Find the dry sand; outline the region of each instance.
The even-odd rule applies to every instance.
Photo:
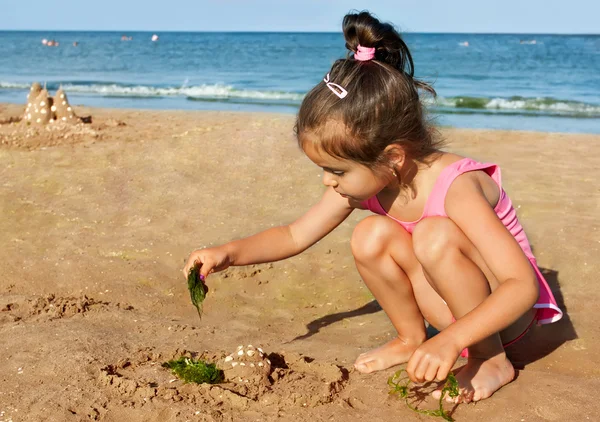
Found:
[[[210,289],[202,321],[192,307],[181,268],[192,249],[221,243],[294,220],[322,195],[320,171],[299,152],[292,134],[293,117],[284,115],[205,112],[121,111],[77,108],[78,115],[94,115],[93,125],[48,130],[7,123],[0,125],[0,244],[0,421],[212,421],[431,420],[409,411],[401,400],[389,395],[386,381],[393,369],[365,376],[351,369],[355,357],[393,337],[393,327],[360,280],[348,248],[353,225],[368,213],[357,211],[337,230],[300,256],[277,263],[234,268],[207,278]],[[597,323],[600,232],[600,136],[446,129],[450,150],[502,165],[505,187],[511,196],[537,256],[566,314],[561,322],[535,329],[510,352],[521,369],[516,380],[482,403],[458,406],[453,414],[457,421],[600,421],[600,368],[596,362],[600,337]],[[221,358],[243,344],[263,347],[276,368],[269,389],[183,384],[159,364],[183,353],[206,358]],[[0,121],[19,114],[23,108],[0,104]]]

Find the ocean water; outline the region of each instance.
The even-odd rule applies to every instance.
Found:
[[[51,92],[62,85],[73,104],[105,107],[255,111],[295,113],[305,93],[324,77],[334,60],[347,54],[341,33],[161,33],[158,42],[151,42],[151,33],[128,33],[131,41],[121,41],[121,32],[32,32],[0,31],[0,102],[25,103],[28,87],[35,81],[45,84]],[[407,33],[404,37],[413,55],[417,77],[432,83],[438,94],[436,102],[428,101],[428,108],[439,124],[460,127],[514,129],[544,131],[600,133],[600,35],[547,35],[421,34]],[[40,42],[45,38],[59,41],[59,47],[47,47]]]

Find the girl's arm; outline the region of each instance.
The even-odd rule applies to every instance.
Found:
[[[324,237],[348,217],[356,205],[335,192],[332,188],[328,188],[319,202],[312,207],[301,217],[289,225],[271,228],[249,237],[233,241],[218,247],[194,251],[190,256],[183,272],[186,277],[195,262],[202,264],[200,275],[206,277],[210,272],[223,270],[230,266],[238,266],[277,261],[299,254]]]
[[[472,311],[446,329],[448,335],[456,339],[460,350],[478,342],[506,328],[518,319],[536,303],[539,292],[539,285],[531,264],[518,243],[499,218],[485,196],[480,182],[475,173],[467,173],[456,179],[449,190],[445,205],[447,214],[472,242],[500,284],[494,292]]]

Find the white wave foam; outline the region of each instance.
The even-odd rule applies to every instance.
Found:
[[[246,99],[296,101],[300,102],[305,95],[296,93],[275,91],[266,91],[235,89],[234,87],[222,84],[174,87],[134,86],[128,86],[117,84],[87,84],[83,85],[70,83],[66,83],[61,85],[66,91],[70,93],[93,94],[111,96],[150,97],[170,97],[175,96],[196,98],[199,99],[224,99],[231,98]],[[28,89],[30,85],[7,82],[0,82],[0,88],[11,89]]]
[[[593,115],[600,114],[600,106],[573,101],[566,101],[543,98],[520,98],[516,99],[496,98],[474,98],[454,97],[450,98],[438,97],[436,101],[429,105],[453,108],[466,107],[462,104],[466,101],[467,105],[471,101],[477,104],[473,109],[502,110],[512,110],[517,111],[522,110],[535,112],[536,111],[550,112],[558,114],[588,114]]]

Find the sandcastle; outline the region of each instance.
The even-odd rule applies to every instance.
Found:
[[[264,352],[261,348],[250,345],[246,347],[240,345],[235,352],[225,357],[221,365],[223,369],[225,379],[235,383],[271,384],[268,381],[269,374],[271,373],[271,363]]]
[[[68,101],[67,95],[62,88],[58,89],[54,97],[51,97],[46,89],[36,82],[32,84],[27,99],[27,105],[23,117],[23,121],[29,124],[36,124],[40,125],[51,124],[57,122],[77,124],[83,120],[76,115]]]

